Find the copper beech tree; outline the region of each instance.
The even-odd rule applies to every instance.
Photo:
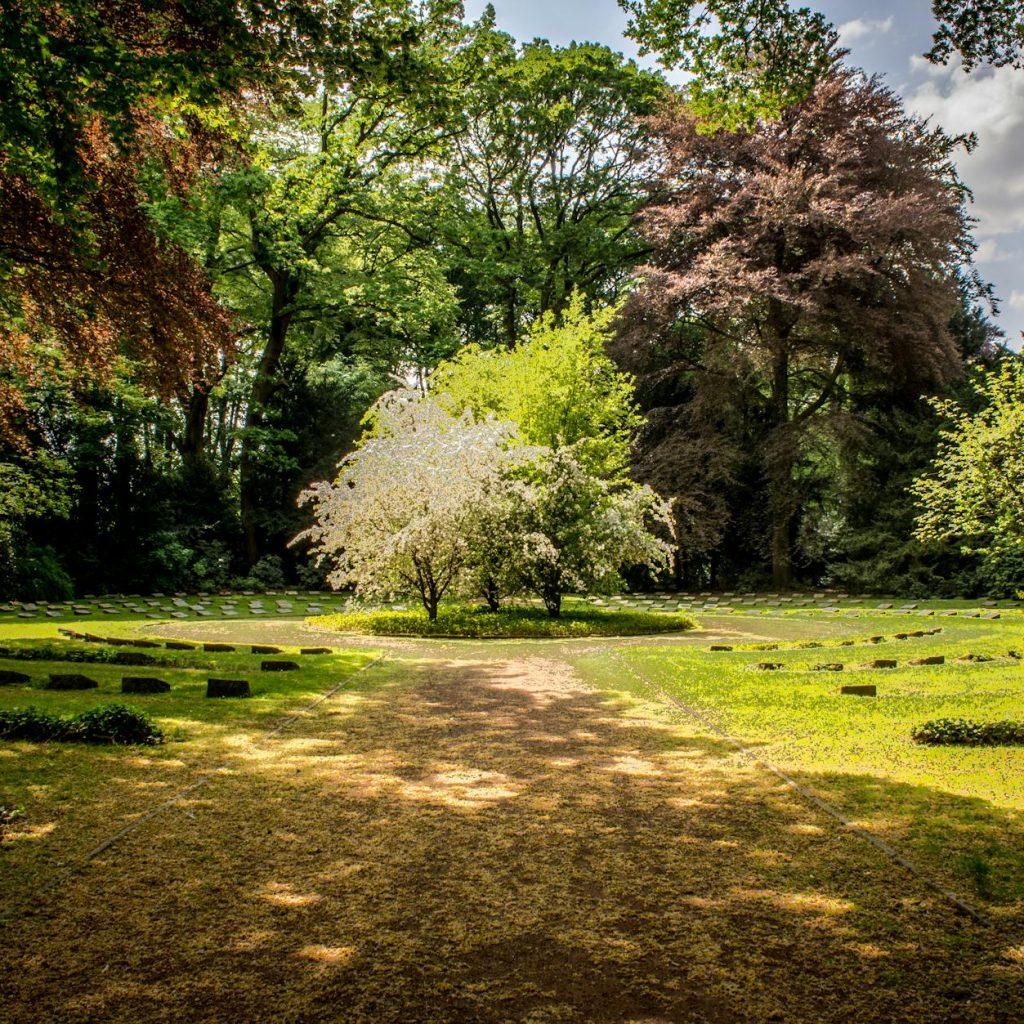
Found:
[[[793,583],[793,546],[801,505],[796,472],[816,437],[842,412],[850,386],[865,379],[922,390],[957,375],[960,359],[948,325],[958,301],[956,274],[972,254],[964,191],[950,158],[958,142],[906,113],[893,93],[860,73],[839,67],[813,88],[809,96],[747,132],[703,131],[685,105],[672,106],[648,122],[662,161],[660,198],[641,213],[640,228],[654,251],[625,315],[618,345],[620,359],[642,370],[645,359],[662,358],[661,371],[687,376],[688,412],[661,443],[689,447],[698,465],[701,437],[721,443],[703,422],[731,404],[748,409],[746,435],[735,444],[756,447],[766,485],[770,558],[776,587]],[[665,368],[664,353],[674,347],[678,357]]]

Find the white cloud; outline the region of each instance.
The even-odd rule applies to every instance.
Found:
[[[1024,292],[1016,290],[1011,292],[1011,293],[1007,303],[1009,307],[1015,310],[1019,310],[1024,311]]]
[[[895,20],[891,16],[884,19],[871,19],[857,18],[840,24],[838,28],[841,43],[846,47],[855,41],[868,36],[887,33],[891,31]]]
[[[951,134],[976,133],[978,148],[970,154],[961,154],[956,161],[963,177],[975,195],[973,214],[978,218],[977,237],[982,241],[1024,230],[1024,74],[1009,67],[981,70],[966,76],[958,67],[950,66],[940,75],[931,75],[911,89],[907,97],[907,106],[919,115],[931,118]],[[994,250],[986,259],[997,258]]]

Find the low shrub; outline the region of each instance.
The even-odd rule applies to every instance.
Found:
[[[402,611],[369,610],[312,617],[306,620],[311,625],[340,632],[379,635],[494,639],[535,638],[581,638],[599,636],[620,636],[677,632],[695,628],[696,622],[688,616],[676,613],[648,612],[628,610],[564,609],[560,618],[551,618],[544,609],[523,607],[505,609],[496,613],[476,606],[452,604],[440,607],[436,621],[430,621],[424,611],[419,609]]]
[[[912,737],[915,742],[930,745],[998,746],[1015,745],[1024,745],[1024,723],[1008,720],[995,722],[981,723],[965,719],[939,719],[926,722],[913,730]]]
[[[33,707],[0,711],[0,740],[25,740],[35,742],[79,742],[98,745],[153,745],[163,741],[163,733],[145,714],[121,705],[114,704],[92,709],[70,718],[54,715]]]

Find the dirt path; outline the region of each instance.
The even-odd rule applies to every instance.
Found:
[[[0,1017],[16,1022],[343,1022],[349,1024],[624,1022],[985,1022],[1020,1021],[1022,1004],[1015,971],[989,933],[965,922],[777,784],[666,711],[584,687],[564,660],[537,656],[501,661],[392,661],[379,668],[384,684],[362,695],[335,698],[268,745],[238,750],[234,771],[115,846],[65,889],[0,935]]]

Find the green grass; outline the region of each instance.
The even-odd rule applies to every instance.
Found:
[[[692,617],[678,613],[641,611],[629,609],[605,611],[574,602],[566,604],[559,618],[551,618],[542,608],[514,607],[494,613],[478,606],[452,604],[441,606],[436,620],[430,622],[424,610],[367,610],[312,617],[307,620],[311,625],[341,633],[393,636],[517,639],[612,637],[685,631],[696,627]]]
[[[810,786],[863,827],[885,837],[950,884],[979,899],[1002,903],[1024,900],[1024,749],[1017,747],[926,746],[913,742],[913,730],[932,718],[968,718],[982,723],[1019,718],[1024,707],[1024,662],[1008,655],[1024,648],[1024,618],[1012,612],[1001,620],[930,620],[923,628],[944,627],[939,635],[895,640],[892,634],[922,628],[908,617],[866,615],[849,622],[846,638],[824,632],[820,641],[761,643],[718,653],[694,648],[634,647],[620,650],[614,659],[604,654],[584,657],[579,664],[587,677],[601,685],[634,690],[655,698],[659,688],[709,716],[723,731]],[[839,695],[840,685],[873,682],[878,688],[877,698]],[[897,669],[859,668],[877,657],[897,660]],[[911,659],[944,655],[943,666],[910,666]],[[843,663],[843,671],[814,671],[821,663]],[[784,666],[776,671],[758,670],[758,663],[768,661]],[[967,655],[988,657],[990,661],[959,661]],[[868,636],[885,634],[883,643],[868,643]]]
[[[0,741],[0,806],[24,808],[24,815],[10,826],[4,848],[0,904],[6,891],[30,892],[35,878],[80,854],[125,822],[194,781],[198,773],[211,769],[242,770],[254,739],[371,661],[375,652],[340,651],[329,655],[300,656],[295,649],[283,648],[281,659],[299,662],[300,671],[265,673],[259,668],[266,655],[252,655],[246,647],[238,653],[146,650],[161,663],[145,667],[0,657],[0,668],[30,675],[29,684],[0,686],[0,710],[34,707],[46,713],[68,717],[114,703],[147,713],[166,736],[166,743],[150,747],[94,747],[54,742]],[[55,638],[56,623],[19,621],[0,625],[0,646],[13,650],[42,645],[58,654],[78,651],[102,656],[122,649]],[[211,676],[249,679],[253,696],[247,699],[206,699],[206,680]],[[150,695],[121,694],[120,681],[124,675],[152,675],[171,683],[170,693]],[[41,688],[51,672],[78,672],[98,681],[99,687],[84,691],[52,691]],[[87,632],[126,634],[152,629],[150,621],[119,621],[116,631],[105,621],[78,620],[74,628]]]

